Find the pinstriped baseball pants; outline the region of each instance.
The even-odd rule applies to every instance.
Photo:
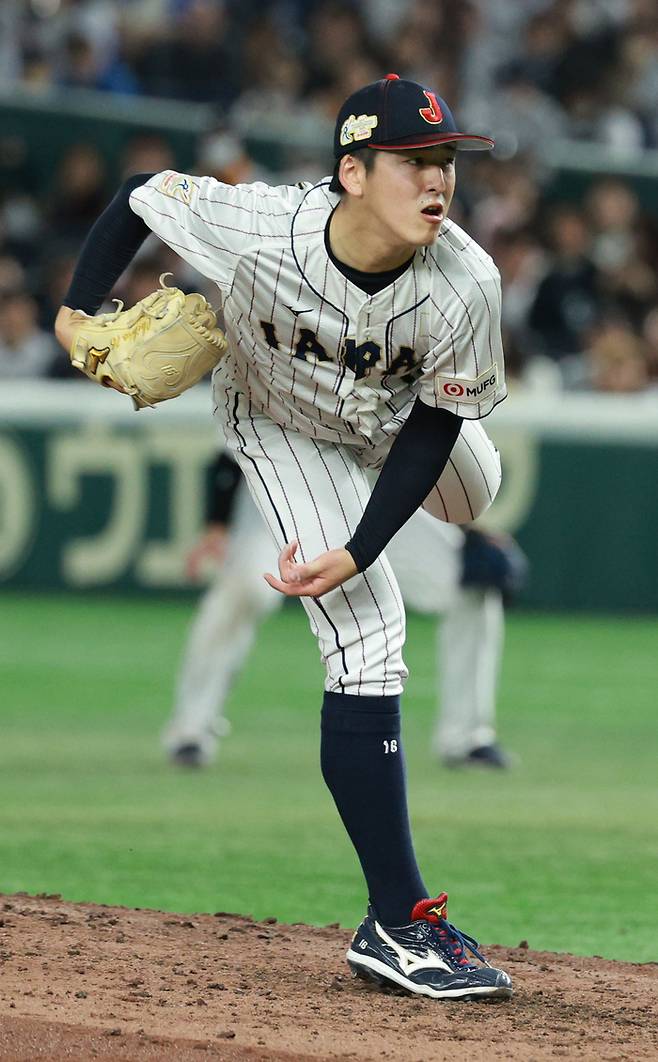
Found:
[[[394,436],[378,449],[364,450],[316,439],[278,425],[267,417],[249,412],[246,400],[241,398],[221,420],[227,443],[239,462],[253,497],[279,549],[289,540],[298,539],[300,560],[308,561],[325,551],[342,546],[352,536],[371,494],[365,468],[381,467]],[[318,599],[300,598],[317,638],[326,671],[325,691],[356,695],[387,696],[401,694],[407,673],[402,654],[405,635],[404,607],[394,573],[384,553],[368,570]],[[478,422],[465,420],[449,462],[423,507],[439,519],[461,524],[470,522],[486,510],[497,493],[501,476],[497,451]]]

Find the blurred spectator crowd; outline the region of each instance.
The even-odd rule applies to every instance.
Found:
[[[335,112],[349,92],[391,70],[437,89],[452,105],[462,126],[496,137],[494,156],[462,157],[452,217],[492,253],[503,277],[505,342],[510,373],[531,388],[635,392],[658,387],[658,208],[646,211],[630,178],[615,176],[615,160],[629,161],[658,146],[658,4],[653,0],[189,0],[2,0],[0,7],[0,92],[5,99],[17,88],[37,99],[59,91],[90,90],[122,98],[153,97],[211,105],[217,128],[200,141],[193,169],[228,181],[317,179],[331,168],[329,153],[290,155],[284,169],[266,167],[249,152],[253,136],[263,130],[312,128],[329,149]],[[70,368],[52,338],[52,322],[85,234],[116,189],[116,167],[90,142],[67,146],[43,195],[4,179],[0,187],[0,378],[67,375]],[[570,141],[600,145],[610,157],[610,174],[593,178],[577,202],[552,193],[555,146]],[[153,288],[161,271],[172,267],[181,286],[202,287],[202,281],[151,238],[114,294],[130,304]],[[121,177],[178,166],[176,155],[165,136],[139,133],[127,141],[119,165]]]

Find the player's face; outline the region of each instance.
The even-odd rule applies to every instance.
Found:
[[[416,248],[432,244],[437,237],[442,223],[447,215],[455,190],[455,161],[456,149],[453,143],[410,151],[377,151],[374,167],[364,176],[362,204],[370,213],[383,234],[387,229],[392,243]]]

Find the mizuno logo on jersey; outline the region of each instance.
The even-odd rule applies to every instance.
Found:
[[[340,139],[341,146],[345,146],[356,141],[366,140],[370,138],[374,129],[378,123],[378,116],[362,114],[358,116],[351,115],[346,119],[341,128]]]
[[[497,367],[493,366],[473,380],[462,377],[458,378],[439,375],[436,378],[439,396],[460,403],[478,403],[495,391],[497,383]]]

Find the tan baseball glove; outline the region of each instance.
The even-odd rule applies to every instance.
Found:
[[[184,294],[178,287],[165,287],[164,280],[170,273],[160,276],[160,288],[126,311],[118,299],[116,312],[89,316],[76,312],[71,319],[75,332],[70,351],[71,363],[93,380],[131,395],[136,410],[176,397],[201,379],[221,358],[226,348],[226,337],[217,326],[215,311],[200,293]]]

